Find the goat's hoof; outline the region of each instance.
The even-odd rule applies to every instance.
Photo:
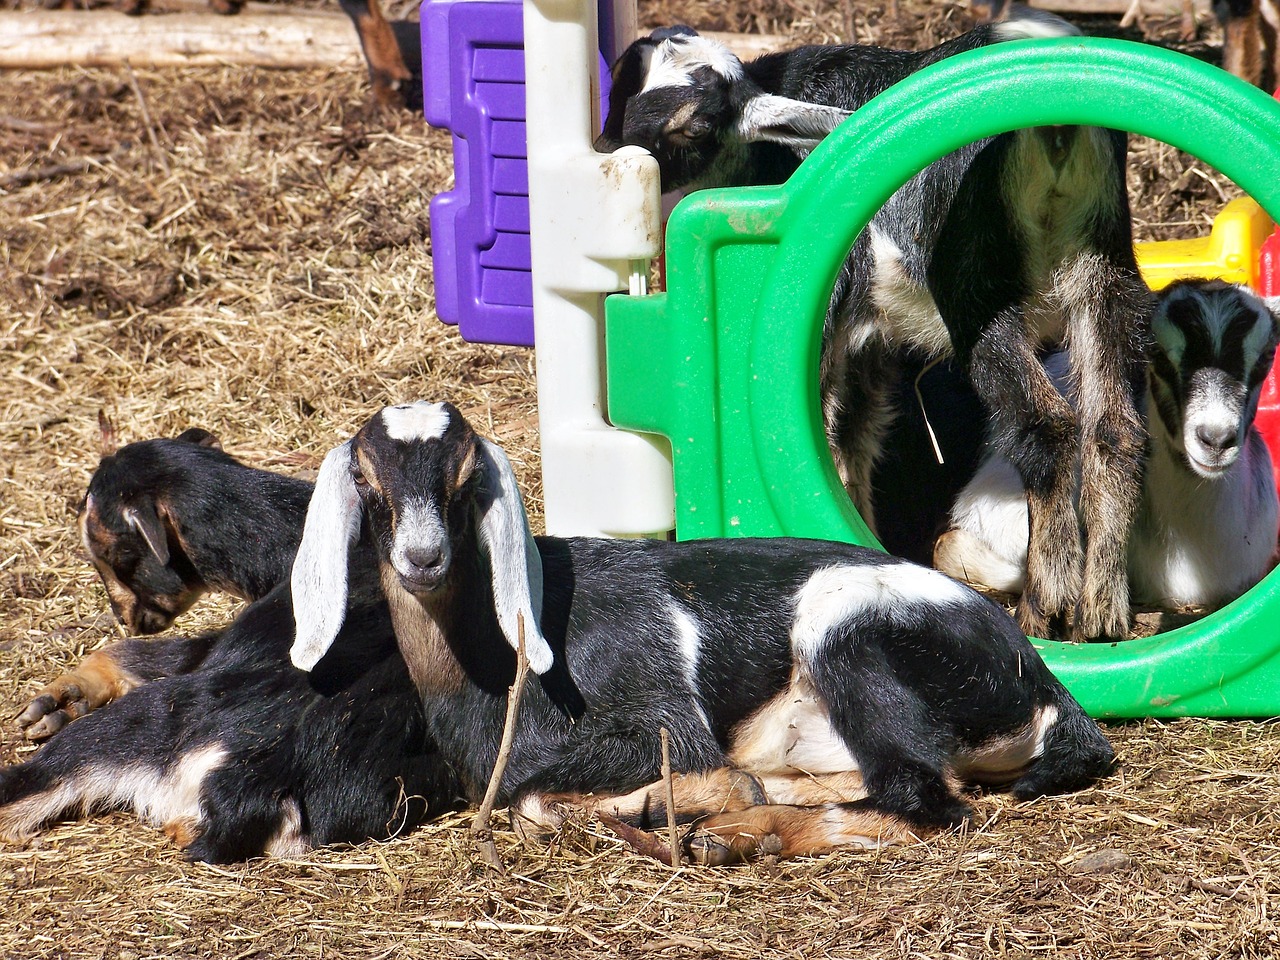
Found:
[[[79,689],[74,686],[67,686],[60,698],[49,694],[43,694],[33,699],[16,718],[25,738],[34,741],[45,740],[57,733],[73,720],[85,715],[92,710],[89,702],[81,696]]]

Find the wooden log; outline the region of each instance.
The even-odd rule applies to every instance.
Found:
[[[254,4],[263,10],[228,17],[208,12],[185,12],[130,17],[112,10],[0,12],[0,68],[47,68],[70,64],[86,66],[110,66],[126,62],[139,67],[201,66],[236,64],[286,68],[326,66],[356,68],[364,65],[358,39],[350,20],[341,12],[290,10],[286,17],[267,5]]]

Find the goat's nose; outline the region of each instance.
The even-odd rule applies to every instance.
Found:
[[[425,571],[432,571],[440,566],[444,558],[440,548],[411,547],[404,550],[404,558],[412,567]]]
[[[1199,424],[1196,429],[1195,434],[1197,439],[1208,448],[1217,451],[1224,451],[1236,445],[1236,431],[1230,425],[1222,424],[1213,425],[1209,424]]]

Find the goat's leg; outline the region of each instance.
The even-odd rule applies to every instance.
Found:
[[[376,0],[339,0],[340,5],[355,25],[368,65],[375,102],[381,107],[397,107],[405,105],[400,86],[412,77],[390,25],[383,15]]]
[[[1074,502],[1078,421],[1069,403],[1059,394],[1021,328],[1020,311],[1010,309],[998,316],[981,334],[970,356],[970,375],[975,388],[992,415],[994,447],[1015,465],[1027,490],[1029,529],[1026,584],[1016,610],[1019,625],[1029,636],[1048,636],[1051,622],[1062,623],[1079,595],[1084,554]]]
[[[872,476],[894,419],[893,390],[898,374],[897,356],[884,343],[879,332],[873,332],[871,320],[857,319],[842,327],[828,347],[828,357],[824,359],[822,393],[828,440],[840,479],[863,520],[872,531],[876,530]]]
[[[1072,303],[1071,359],[1073,380],[1079,385],[1077,401],[1081,427],[1079,510],[1086,537],[1083,580],[1073,622],[1072,637],[1078,640],[1127,636],[1130,620],[1126,553],[1130,530],[1140,498],[1146,435],[1135,401],[1145,372],[1145,319],[1150,313],[1147,289],[1132,275],[1099,257],[1086,254],[1061,270],[1058,288]]]
[[[111,644],[91,654],[72,670],[63,674],[42,689],[15,718],[28,740],[46,739],[59,731],[71,721],[105,705],[144,683],[166,677],[190,672],[203,661],[214,641],[211,636],[154,641],[129,639]]]

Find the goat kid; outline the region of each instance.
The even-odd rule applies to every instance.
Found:
[[[1280,327],[1280,299],[1263,300],[1246,288],[1214,280],[1189,280],[1173,284],[1160,295],[1153,321],[1154,346],[1148,370],[1146,404],[1150,446],[1140,505],[1130,540],[1128,570],[1132,594],[1137,602],[1168,609],[1188,604],[1213,608],[1232,600],[1260,580],[1274,565],[1278,536],[1277,495],[1271,456],[1253,423],[1262,384],[1273,363]],[[958,579],[1015,594],[1023,587],[1026,565],[1026,497],[1016,472],[1006,459],[994,454],[987,459],[954,504],[951,529],[936,543],[935,566]],[[1074,396],[1061,352],[1046,362],[1065,396]]]
[[[312,487],[304,481],[248,467],[224,452],[216,437],[206,429],[190,428],[175,439],[151,439],[104,451],[80,509],[78,520],[82,542],[105,587],[114,614],[129,634],[152,634],[165,630],[207,590],[223,591],[251,602],[261,598],[287,577],[298,544]],[[195,669],[207,656],[212,637],[202,636],[158,641],[127,640],[107,645],[43,689],[17,717],[28,739],[47,738],[72,720],[118,697],[144,682]]]
[[[324,459],[292,575],[297,630],[292,657],[303,670],[318,662],[344,621],[349,545],[364,533],[373,537],[399,645],[424,704],[432,736],[474,800],[483,792],[495,763],[521,617],[529,659],[540,680],[527,689],[498,799],[540,828],[553,830],[567,807],[652,784],[660,773],[660,727],[670,731],[673,767],[689,774],[677,781],[676,811],[699,822],[685,844],[703,863],[755,856],[766,833],[782,834],[781,850],[811,853],[846,843],[871,846],[964,821],[970,810],[955,790],[958,782],[1008,787],[1021,799],[1082,788],[1111,769],[1111,746],[1000,607],[939,573],[871,550],[822,541],[737,539],[681,543],[532,537],[509,460],[448,404],[419,403],[384,409]],[[637,823],[653,807],[634,796],[594,801]]]
[[[56,818],[108,809],[126,809],[164,828],[195,859],[225,862],[263,855],[295,855],[314,846],[392,836],[458,804],[457,780],[427,735],[421,703],[398,651],[376,576],[358,574],[342,635],[320,667],[307,676],[287,664],[294,620],[287,578],[311,485],[244,466],[214,449],[205,431],[188,431],[178,440],[143,441],[105,458],[91,483],[81,521],[98,572],[119,591],[183,600],[160,604],[167,615],[195,598],[191,593],[212,585],[244,597],[264,592],[227,630],[215,635],[115,643],[95,653],[33,700],[19,719],[31,739],[50,736],[74,717],[102,706],[58,735],[32,759],[0,771],[0,837],[19,843]],[[371,544],[362,544],[354,567],[373,571]],[[163,565],[152,547],[167,538],[168,558]],[[180,556],[189,575],[180,577],[172,567]]]
[[[1125,177],[1125,134],[1092,128],[1047,127],[1006,133],[965,147],[925,168],[894,194],[857,240],[836,282],[827,316],[820,378],[827,432],[840,475],[860,512],[874,526],[871,475],[894,417],[891,398],[903,350],[931,356],[952,352],[996,424],[992,442],[1015,464],[1029,492],[1031,525],[1029,580],[1017,613],[1025,632],[1038,636],[1070,624],[1075,636],[1124,635],[1130,619],[1124,572],[1125,543],[1137,501],[1144,438],[1136,409],[1149,298],[1134,261]],[[682,27],[663,30],[633,44],[615,64],[609,112],[598,146],[642,145],[658,159],[664,190],[779,182],[844,118],[895,82],[948,56],[1017,38],[1074,35],[1077,31],[1059,18],[1022,8],[1007,22],[985,25],[933,49],[916,53],[863,46],[804,47],[743,63],[722,45]],[[1043,344],[1073,342],[1073,376],[1089,385],[1076,412],[1053,389],[1037,357]]]

